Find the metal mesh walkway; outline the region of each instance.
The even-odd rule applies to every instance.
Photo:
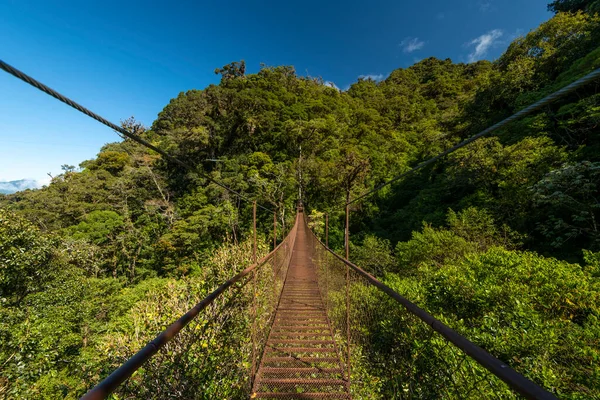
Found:
[[[252,398],[305,399],[329,398],[334,399],[350,399],[348,388],[348,381],[341,364],[337,347],[333,339],[332,331],[320,293],[316,272],[310,256],[306,227],[304,223],[299,223],[296,240],[287,276],[275,317],[254,383]]]

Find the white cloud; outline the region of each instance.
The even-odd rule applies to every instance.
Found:
[[[367,75],[361,75],[360,74],[359,79],[365,79],[365,80],[369,79],[375,81],[380,81],[384,79],[385,79],[385,75],[381,74],[369,74]]]
[[[524,30],[519,28],[509,35],[509,39],[511,42],[520,37],[523,37],[524,35]]]
[[[475,46],[473,52],[469,54],[468,58],[469,62],[474,62],[480,60],[485,57],[488,51],[492,46],[496,45],[499,38],[503,36],[503,30],[495,29],[482,35],[468,43],[468,46]]]
[[[325,86],[336,89],[336,90],[340,91],[339,87],[334,83],[330,81],[325,81],[324,84]]]
[[[417,38],[407,37],[400,44],[400,45],[405,53],[411,53],[420,49],[424,47],[425,43]]]
[[[28,189],[36,189],[41,187],[42,185],[41,183],[34,180],[26,179],[14,181],[4,182],[0,182],[0,193],[5,194],[9,194]]]
[[[493,0],[480,0],[478,3],[479,10],[482,12],[488,12],[493,10],[494,9]]]
[[[39,186],[39,187],[48,186],[51,182],[52,178],[48,175],[44,176],[46,177],[36,180],[36,181]]]

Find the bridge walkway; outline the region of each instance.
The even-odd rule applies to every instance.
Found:
[[[286,280],[257,374],[254,384],[252,398],[267,399],[350,399],[348,388],[348,381],[341,364],[338,349],[334,340],[333,333],[320,292],[315,266],[312,262],[308,244],[308,233],[306,225],[303,221],[298,224],[297,235]]]

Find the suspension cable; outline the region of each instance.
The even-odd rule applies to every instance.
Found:
[[[377,186],[373,189],[344,204],[344,207],[352,204],[379,191],[384,188],[414,172],[434,163],[438,160],[471,143],[480,138],[500,129],[513,122],[521,118],[529,115],[552,103],[558,99],[571,93],[600,77],[600,68],[599,68],[576,81],[533,104],[477,134],[469,138],[433,157],[421,163],[409,170]]]
[[[107,126],[128,138],[156,152],[166,159],[199,175],[220,187],[236,195],[240,198],[248,202],[254,201],[235,190],[218,181],[206,174],[198,171],[189,164],[171,155],[138,136],[119,126],[109,121],[72,100],[61,94],[1,60],[0,61],[0,68],[8,73],[66,104],[84,114]],[[258,204],[257,206],[266,211],[275,212],[271,209]]]

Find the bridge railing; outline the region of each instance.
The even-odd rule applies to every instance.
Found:
[[[117,399],[138,398],[145,399],[184,398],[206,399],[221,398],[247,398],[250,394],[253,376],[259,363],[287,273],[295,241],[298,222],[296,222],[286,238],[270,253],[221,285],[129,359],[115,359],[115,365],[122,364],[81,399],[105,399],[113,392]]]
[[[318,273],[319,285],[340,353],[353,399],[439,399],[511,399],[524,397],[534,399],[557,399],[553,395],[517,372],[444,324],[357,266],[330,250],[313,232],[310,236],[313,263]]]

